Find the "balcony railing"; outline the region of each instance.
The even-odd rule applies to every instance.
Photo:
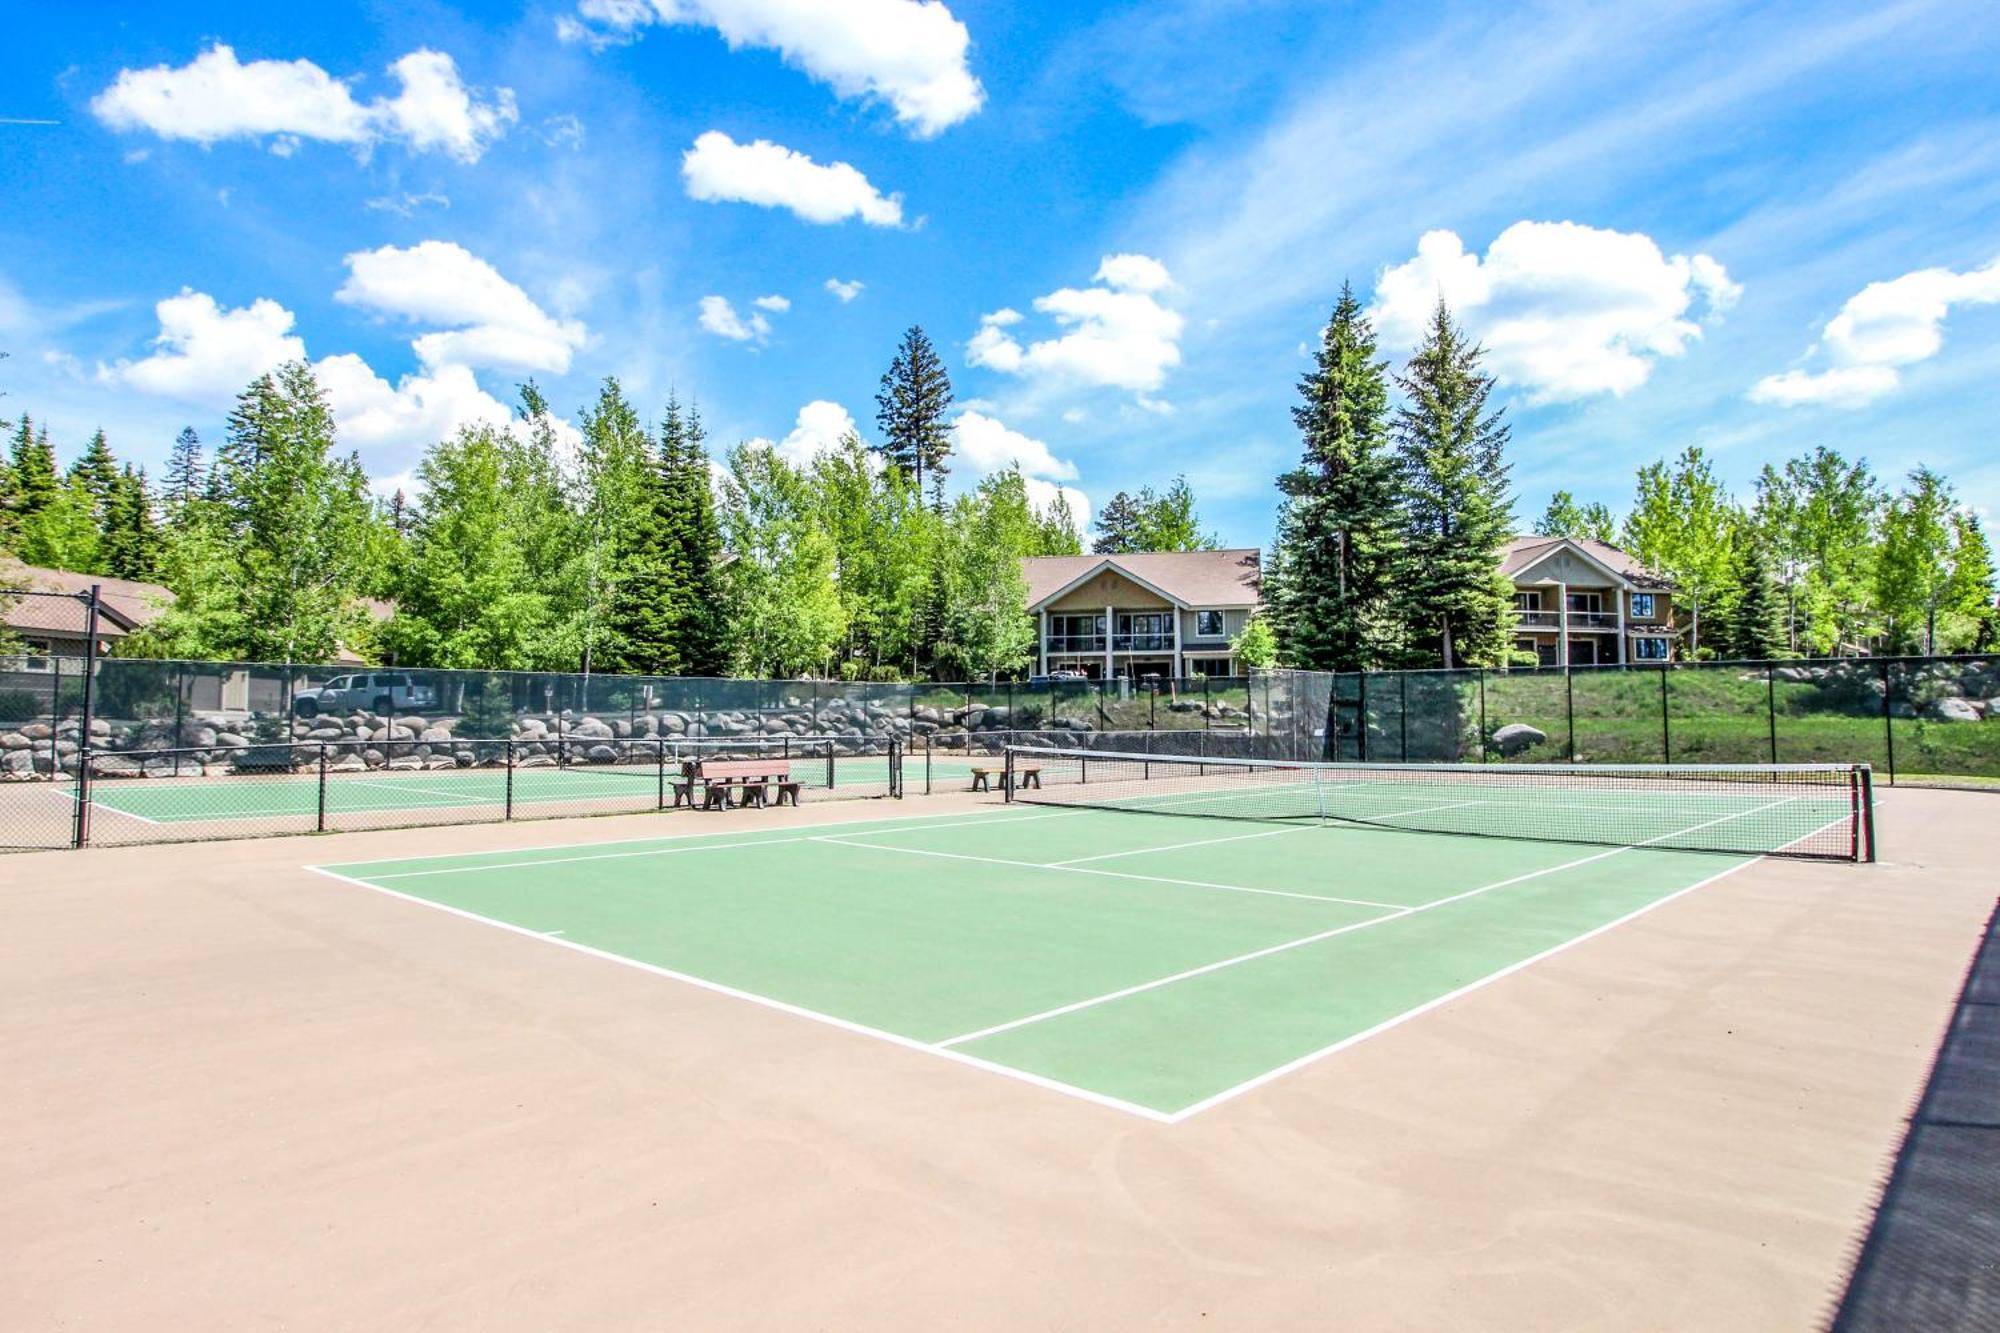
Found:
[[[1049,635],[1047,642],[1047,650],[1052,653],[1102,653],[1105,649],[1106,640],[1104,635]]]
[[[1619,623],[1615,613],[1598,611],[1571,611],[1567,613],[1569,628],[1573,630],[1615,630]],[[1552,610],[1515,610],[1516,626],[1523,628],[1557,629],[1561,627],[1560,613]]]
[[[1169,634],[1121,634],[1114,637],[1113,647],[1115,651],[1172,651],[1174,644],[1173,636]]]

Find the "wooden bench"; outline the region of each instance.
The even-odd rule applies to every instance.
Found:
[[[974,766],[969,769],[972,777],[972,792],[992,791],[991,780],[994,775],[999,774],[1003,791],[1006,781],[1004,767],[988,766]],[[1040,766],[1036,764],[1017,764],[1014,771],[1017,784],[1023,788],[1040,788]]]
[[[769,789],[775,785],[778,790],[777,804],[798,804],[801,783],[791,778],[789,761],[782,759],[704,759],[684,764],[682,780],[674,783],[674,802],[677,807],[684,800],[692,807],[695,786],[703,787],[702,809],[727,809],[731,803],[731,792],[737,793],[736,803],[739,807],[766,806],[769,802]]]

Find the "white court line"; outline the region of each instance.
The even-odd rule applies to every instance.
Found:
[[[625,859],[704,851],[737,849],[826,840],[810,835],[795,837],[769,837],[725,843],[703,843],[680,846],[656,847],[630,851],[483,864],[375,874],[370,879],[395,879],[525,868],[614,859]],[[1046,814],[1012,819],[981,818],[963,823],[987,825],[997,822],[1011,823],[1030,822],[1037,819],[1060,818],[1061,814]],[[957,827],[961,824],[936,824],[925,827]],[[349,869],[365,868],[366,863]]]
[[[858,841],[838,836],[819,836],[814,841],[879,851],[995,865],[1106,877],[1150,883],[1379,908],[1399,909],[1407,905],[1360,899],[1115,871],[1094,867],[1006,859]]]
[[[675,980],[704,990],[824,1024],[910,1050],[918,1051],[1159,1123],[1172,1123],[1170,1114],[1111,1096],[794,1004],[604,950],[351,877],[320,866],[306,866],[306,870],[352,885],[627,967]]]
[[[95,786],[98,779],[93,778],[93,794],[89,803],[93,812],[101,812],[115,815],[158,827],[162,821],[144,816],[105,802],[98,798],[95,793]],[[48,794],[63,800],[73,813],[77,802],[74,782],[62,791],[51,790]]]
[[[1578,859],[1515,876],[1415,906],[1404,907],[1380,916],[1307,936],[1053,1008],[942,1041],[938,1045],[950,1047],[1125,998],[1210,973],[1460,902],[1489,892],[1603,860],[1649,844],[1637,843],[1596,853]],[[1754,809],[1660,835],[1648,842],[1657,842],[1691,833],[1730,819],[1741,818],[1798,798],[1788,798]]]
[[[1353,1046],[1632,921],[1668,903],[1769,858],[1768,854],[1749,857],[1693,884],[1660,897],[1620,917],[1475,980],[1455,990],[1393,1016],[1369,1028],[1311,1052],[1169,1114],[1169,1123],[1178,1123]],[[1845,814],[1777,848],[1778,853],[1844,822],[1849,816]]]

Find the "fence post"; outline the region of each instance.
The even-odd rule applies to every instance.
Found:
[[[1896,785],[1895,755],[1889,662],[1885,659],[1881,662],[1882,696],[1882,714],[1885,732],[1886,758],[1890,785]]]
[[[1489,746],[1487,726],[1486,675],[1484,668],[1480,667],[1477,671],[1479,710],[1479,752],[1480,762],[1486,762],[1489,756]]]
[[[509,738],[504,743],[504,762],[505,766],[503,820],[511,820],[513,816],[515,755],[516,740]]]
[[[1408,709],[1407,692],[1408,672],[1399,672],[1399,762],[1409,763],[1408,746]]]
[[[657,767],[657,787],[656,810],[666,810],[667,792],[666,759],[667,746],[663,738],[654,738]],[[786,747],[787,755],[789,742],[787,738]]]
[[[1362,762],[1368,761],[1368,735],[1369,729],[1368,700],[1368,672],[1358,673],[1356,757]],[[1331,729],[1332,720],[1330,708],[1329,724]]]
[[[1661,720],[1662,726],[1662,755],[1664,763],[1672,763],[1671,746],[1671,732],[1668,677],[1668,668],[1662,664],[1660,671]]]
[[[77,786],[75,803],[74,846],[81,848],[88,843],[91,796],[91,748],[94,717],[94,683],[99,619],[100,585],[92,584],[87,597],[87,608],[81,726],[79,736]],[[53,735],[52,731],[52,766],[56,759]]]
[[[325,833],[327,828],[328,798],[328,748],[326,742],[321,742],[318,747],[316,832]]]
[[[1573,688],[1573,669],[1566,662],[1563,667],[1563,675],[1565,683],[1567,745],[1568,761],[1572,763],[1576,762],[1575,724]]]
[[[1767,713],[1769,721],[1769,759],[1772,764],[1778,763],[1778,747],[1775,717],[1775,665],[1767,660],[1765,667],[1767,682]]]

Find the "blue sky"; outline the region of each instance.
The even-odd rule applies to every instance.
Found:
[[[1983,510],[2000,503],[2000,11],[1985,3],[1722,5],[999,4],[996,0],[573,0],[562,4],[101,5],[23,9],[8,24],[15,60],[0,103],[0,123],[0,411],[46,417],[67,456],[101,425],[121,455],[156,466],[184,423],[214,442],[233,392],[276,359],[303,355],[321,368],[348,443],[386,486],[453,424],[499,412],[531,374],[569,416],[613,373],[651,416],[673,390],[699,401],[717,447],[761,437],[802,458],[853,418],[871,436],[875,385],[904,327],[921,323],[943,351],[961,401],[959,478],[1017,460],[1035,480],[1088,498],[1188,474],[1209,522],[1233,545],[1269,542],[1276,474],[1294,462],[1293,386],[1342,280],[1352,280],[1397,354],[1440,291],[1488,348],[1513,425],[1517,515],[1530,522],[1557,485],[1623,509],[1639,464],[1700,443],[1742,494],[1761,464],[1824,443],[1869,457],[1888,476],[1929,462]]]

